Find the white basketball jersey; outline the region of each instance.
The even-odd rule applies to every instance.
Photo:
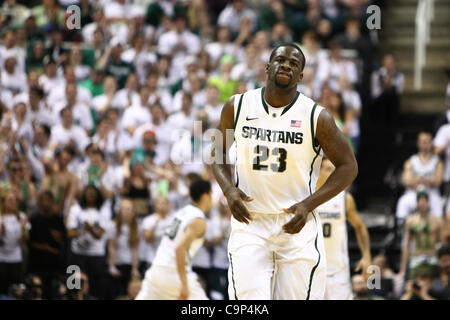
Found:
[[[437,155],[433,155],[426,163],[422,163],[418,155],[416,154],[410,157],[411,168],[415,176],[421,176],[427,178],[429,178],[433,176],[437,166],[439,162],[439,158]]]
[[[315,134],[318,116],[323,108],[319,106],[311,99],[298,92],[293,102],[284,108],[275,108],[267,104],[264,99],[264,88],[259,88],[235,96],[234,117],[235,130],[234,134],[237,151],[235,178],[236,186],[255,200],[249,202],[244,202],[250,212],[273,214],[283,213],[283,208],[287,208],[309,196],[314,191],[322,160],[321,147],[316,143]]]
[[[152,265],[162,266],[176,268],[176,248],[182,237],[186,229],[192,221],[197,218],[205,219],[204,213],[198,208],[190,204],[177,211],[174,215],[172,221],[166,229],[164,235],[158,248],[154,259]],[[191,270],[191,263],[192,259],[198,250],[203,244],[204,236],[202,236],[194,240],[188,250],[187,261],[186,267],[187,271]]]
[[[315,211],[319,213],[323,229],[323,235],[325,247],[327,263],[327,275],[332,275],[349,267],[349,261],[347,243],[346,209],[346,194],[344,190],[333,198],[317,207]]]

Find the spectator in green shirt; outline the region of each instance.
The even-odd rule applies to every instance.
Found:
[[[104,94],[103,87],[104,70],[101,68],[96,67],[91,73],[91,77],[85,80],[80,83],[80,86],[87,88],[91,93],[93,98],[94,97]]]
[[[238,85],[238,81],[230,79],[230,75],[231,71],[235,63],[234,57],[230,55],[224,55],[220,60],[220,74],[212,76],[208,79],[208,84],[215,86],[219,89],[220,95],[220,102],[225,103],[236,91]]]
[[[57,0],[43,0],[42,5],[39,5],[32,8],[32,15],[35,17],[37,26],[40,28],[42,28],[48,25],[53,24],[61,25],[63,21],[64,15],[64,11],[58,4]]]

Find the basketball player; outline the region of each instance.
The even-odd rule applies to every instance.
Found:
[[[349,145],[344,136],[336,126],[333,117],[314,101],[297,91],[297,85],[302,79],[305,59],[301,49],[294,44],[283,44],[274,48],[266,68],[267,86],[232,96],[223,107],[219,126],[223,139],[215,139],[211,154],[213,159],[213,172],[226,198],[232,212],[231,231],[228,247],[229,263],[229,296],[233,299],[323,299],[325,290],[326,264],[320,219],[314,211],[317,206],[337,195],[353,181],[357,173],[357,163]],[[336,168],[322,188],[313,193],[324,152]],[[231,129],[236,143],[236,165],[233,183],[230,166],[227,161],[227,154],[234,140],[226,138]]]
[[[190,195],[193,203],[186,206],[174,214],[174,218],[168,228],[167,228],[156,253],[152,266],[146,272],[141,291],[140,291],[135,300],[172,300],[179,299],[184,300],[188,299],[193,300],[206,300],[207,297],[198,280],[197,276],[192,270],[190,262],[197,251],[203,244],[206,227],[205,217],[205,213],[210,210],[212,202],[212,192],[211,185],[208,181],[202,180],[196,180],[190,186]]]
[[[330,300],[353,300],[353,296],[351,284],[347,243],[347,234],[346,221],[348,220],[354,229],[362,257],[357,264],[355,271],[361,271],[364,275],[367,271],[368,267],[371,263],[370,240],[368,231],[357,211],[354,199],[352,195],[344,190],[334,197],[316,208],[322,222],[323,233],[327,264],[327,280],[325,294],[325,299]],[[320,188],[334,170],[334,165],[325,157],[322,161],[322,165],[316,185],[316,191]]]

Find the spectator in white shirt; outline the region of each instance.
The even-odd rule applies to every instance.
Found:
[[[127,77],[126,83],[124,88],[117,91],[114,97],[115,104],[118,108],[122,110],[139,103],[140,99],[140,96],[138,92],[139,86],[139,82],[136,73],[130,73]]]
[[[13,111],[13,115],[11,119],[12,130],[15,132],[16,137],[20,140],[24,139],[28,142],[32,142],[33,132],[33,128],[31,123],[27,117],[27,109],[25,103],[20,102],[15,105]]]
[[[245,49],[245,61],[244,61],[233,66],[229,77],[233,80],[238,80],[246,82],[249,82],[254,80],[256,76],[257,72],[257,66],[259,61],[261,61],[260,56],[258,49],[254,43],[248,43]]]
[[[17,67],[21,72],[25,72],[25,60],[26,54],[25,49],[21,48],[22,47],[17,46],[16,33],[13,29],[7,29],[3,35],[2,43],[0,46],[0,70],[3,70],[4,66],[5,59],[9,57],[16,57],[17,61]]]
[[[229,55],[237,56],[240,52],[242,56],[242,50],[231,41],[231,32],[227,26],[219,26],[216,31],[217,37],[217,41],[209,43],[205,46],[205,49],[211,58],[211,62],[214,66],[218,66],[219,61],[222,56],[226,54],[231,54]]]
[[[239,27],[242,19],[246,18],[250,20],[252,26],[252,30],[254,30],[256,26],[256,16],[255,12],[251,9],[246,7],[244,0],[233,0],[232,3],[227,5],[220,14],[218,18],[218,26],[227,26],[234,35],[239,34]]]
[[[108,257],[109,273],[112,278],[112,289],[111,298],[114,299],[126,293],[127,284],[132,277],[140,278],[140,273],[138,269],[139,263],[138,251],[139,245],[139,235],[138,224],[132,202],[127,199],[123,199],[120,204],[120,209],[116,216],[112,225],[110,237],[108,241]]]
[[[206,102],[206,96],[205,92],[202,88],[202,81],[196,72],[190,72],[187,76],[186,80],[182,84],[182,89],[177,92],[174,97],[173,102],[173,107],[175,111],[181,110],[181,102],[184,92],[189,92],[192,98],[192,105],[194,109],[203,108]]]
[[[121,60],[134,65],[139,81],[142,85],[144,83],[149,70],[152,65],[156,64],[157,59],[156,54],[149,49],[145,41],[145,37],[143,33],[138,33],[132,40],[132,47],[122,53]]]
[[[171,135],[172,135],[172,129],[167,122],[165,113],[161,105],[157,102],[150,107],[150,111],[152,116],[152,122],[147,124],[142,125],[135,130],[133,137],[134,144],[137,148],[142,147],[144,140],[144,133],[148,131],[153,131],[155,134],[155,139],[156,143],[155,150],[156,154],[152,162],[157,166],[162,166],[166,161],[170,160],[170,152],[173,142]]]
[[[208,115],[204,110],[197,111],[196,121],[191,123],[191,127],[190,131],[180,131],[182,134],[174,144],[171,151],[171,160],[175,163],[181,166],[181,171],[183,175],[190,173],[195,173],[201,175],[205,169],[205,164],[204,159],[207,159],[210,151],[209,147],[211,141],[204,136],[204,132],[209,128]]]
[[[91,68],[89,65],[83,64],[82,58],[83,60],[82,52],[80,46],[76,45],[73,45],[70,50],[68,63],[73,66],[75,72],[76,80],[78,83],[87,79],[88,79],[91,73]]]
[[[192,97],[188,92],[183,92],[181,103],[181,110],[171,115],[168,119],[168,123],[172,129],[172,137],[175,139],[174,133],[180,133],[176,131],[185,130],[189,131],[192,125],[194,117],[192,110]]]
[[[404,86],[404,75],[397,70],[395,60],[393,56],[389,54],[383,56],[382,67],[376,71],[372,75],[372,98],[376,99],[380,97],[381,95],[390,91],[394,91],[398,95],[402,94]]]
[[[146,85],[150,91],[148,103],[151,105],[158,103],[162,106],[167,114],[169,114],[179,110],[174,105],[173,101],[172,96],[168,90],[164,88],[160,88],[158,84],[159,80],[159,76],[157,72],[151,71],[147,76]]]
[[[54,109],[55,117],[60,113],[62,109],[66,108],[70,108],[72,112],[73,116],[74,123],[80,126],[85,129],[87,134],[91,133],[94,127],[94,123],[90,109],[90,107],[78,99],[78,89],[76,84],[72,83],[67,83],[65,93],[65,99],[54,105]]]
[[[200,50],[200,41],[198,37],[187,29],[186,23],[187,25],[186,17],[179,15],[174,18],[174,29],[161,35],[158,42],[158,52],[163,55],[169,55],[171,58],[171,64],[170,73],[171,77],[178,78],[179,80],[180,71],[185,65],[185,60],[188,56],[197,54]]]
[[[372,97],[374,100],[374,105],[373,109],[377,110],[376,114],[379,118],[378,120],[374,117],[370,119],[377,120],[385,125],[395,129],[398,125],[398,116],[400,105],[400,97],[404,88],[404,81],[405,81],[403,73],[397,70],[395,60],[393,56],[388,54],[383,57],[382,63],[382,67],[372,73],[371,85]]]
[[[211,124],[211,127],[216,128],[220,122],[220,118],[223,104],[219,102],[220,94],[220,93],[217,87],[213,85],[208,85],[206,88],[206,103],[204,109],[207,113]]]
[[[118,109],[111,108],[106,111],[105,116],[107,122],[108,128],[108,134],[106,146],[104,150],[109,163],[115,166],[122,163],[126,153],[134,148],[134,144],[131,137],[126,130],[123,130],[120,125],[120,120],[119,113]]]
[[[50,142],[51,150],[55,150],[58,146],[62,147],[67,146],[72,146],[78,155],[83,154],[85,149],[90,141],[89,137],[87,135],[85,130],[81,127],[75,124],[74,124],[72,111],[70,107],[65,107],[60,111],[61,123],[53,126],[51,130],[52,132]]]
[[[29,231],[31,227],[25,214],[19,211],[18,201],[14,191],[10,190],[5,193],[0,199],[1,206],[0,219],[0,294],[8,295],[8,287],[12,284],[22,283],[23,277],[22,271],[23,269],[23,259],[22,244],[29,240]]]
[[[27,91],[27,75],[17,67],[17,59],[13,56],[8,56],[4,61],[4,68],[1,73],[0,80],[0,84],[2,87],[11,91],[15,94],[25,91]]]
[[[118,102],[116,101],[117,83],[116,79],[112,76],[105,76],[103,83],[103,94],[97,96],[92,99],[92,107],[96,112],[98,117],[103,116],[106,111],[110,108],[119,108]]]
[[[61,80],[59,85],[51,89],[48,94],[47,101],[48,105],[53,108],[54,105],[57,104],[63,100],[65,100],[66,90],[66,84],[71,83],[77,84],[76,79],[75,70],[73,66],[69,65],[65,65],[64,70],[64,78]],[[85,103],[86,105],[90,106],[92,98],[91,92],[86,88],[77,85],[77,101]]]
[[[94,35],[95,31],[99,29],[99,28],[104,31],[106,31],[106,20],[103,9],[101,8],[96,8],[92,14],[92,16],[93,22],[90,23],[82,27],[82,34],[84,43],[89,44],[91,44],[94,40]]]
[[[133,105],[125,110],[122,120],[122,127],[132,136],[137,127],[143,124],[151,122],[151,115],[149,109],[148,103],[150,94],[150,89],[146,86],[142,86],[140,89],[140,99],[139,103]]]
[[[106,245],[108,238],[107,232],[111,222],[105,218],[108,214],[103,206],[103,198],[101,192],[94,185],[89,185],[82,192],[79,202],[73,205],[69,213],[66,227],[68,231],[68,238],[71,239],[71,264],[78,265],[88,276],[90,280],[91,293],[98,299],[103,299],[105,295],[104,291],[104,287],[106,271]]]
[[[58,73],[58,68],[56,62],[52,59],[48,59],[45,64],[44,69],[44,74],[39,77],[39,83],[40,85],[43,89],[46,94],[49,94],[50,90],[55,87],[59,85],[60,85],[62,78]]]
[[[336,41],[331,41],[329,45],[329,58],[320,62],[317,72],[318,87],[322,88],[323,85],[327,84],[334,92],[339,92],[339,83],[338,81],[341,75],[345,75],[350,83],[356,84],[358,80],[358,75],[355,63],[353,61],[349,60],[343,58],[340,44]]]
[[[141,224],[141,243],[142,247],[141,264],[142,265],[141,270],[150,268],[158,247],[165,232],[166,227],[168,227],[172,219],[171,210],[171,206],[167,198],[163,195],[159,195],[154,201],[154,208],[155,212],[144,218]]]

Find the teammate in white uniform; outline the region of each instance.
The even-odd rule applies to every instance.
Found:
[[[348,142],[337,127],[331,115],[312,100],[297,91],[297,84],[303,77],[302,71],[305,63],[304,55],[295,44],[285,44],[275,48],[266,67],[268,77],[266,87],[248,91],[230,98],[223,108],[219,128],[223,138],[215,139],[211,155],[213,159],[213,172],[227,200],[232,213],[231,233],[228,245],[229,264],[229,296],[233,299],[323,299],[325,290],[326,264],[320,219],[314,210],[317,206],[335,196],[351,183],[357,174],[357,164]],[[322,188],[313,194],[323,153],[327,155],[335,165],[336,169]],[[234,141],[226,136],[232,131],[237,149],[235,177],[233,182],[227,153]]]
[[[210,182],[202,180],[197,180],[192,183],[190,187],[190,193],[193,203],[186,206],[174,214],[172,222],[166,230],[151,267],[146,272],[141,291],[140,291],[135,300],[172,300],[179,299],[184,300],[188,299],[193,300],[206,300],[207,297],[199,282],[196,274],[192,272],[191,261],[198,249],[202,246],[206,229],[205,213],[210,210],[212,202],[212,191]]]
[[[350,193],[343,191],[338,195],[326,202],[316,208],[316,212],[319,214],[322,223],[327,265],[327,279],[325,295],[325,299],[330,300],[352,300],[353,296],[351,284],[348,252],[347,243],[347,233],[346,220],[350,223],[354,229],[362,257],[357,264],[355,271],[367,272],[367,268],[371,263],[370,240],[368,231],[357,211],[353,197]],[[334,170],[334,166],[326,157],[322,162],[322,166],[316,186],[316,190],[320,188]]]

